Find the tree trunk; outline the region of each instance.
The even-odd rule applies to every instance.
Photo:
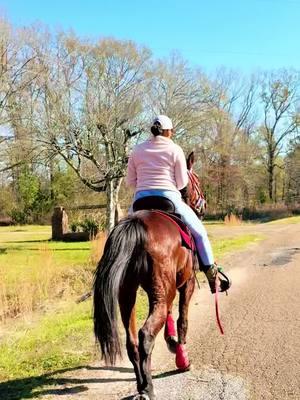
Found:
[[[54,199],[54,169],[53,162],[54,161],[50,160],[49,167],[50,183],[50,198],[52,202]]]
[[[268,181],[268,188],[269,198],[272,202],[273,200],[273,179],[274,181],[273,172],[273,168],[269,167],[268,174],[269,172]]]
[[[274,156],[272,152],[269,153],[268,168],[268,188],[269,198],[272,202],[273,200],[273,192],[274,174]]]
[[[274,177],[274,202],[277,203],[277,179],[278,181],[276,174]]]
[[[119,192],[121,185],[122,181],[122,177],[121,179],[115,180],[115,191],[116,195],[115,200],[116,200],[115,217],[115,224],[117,224],[121,218],[122,219],[124,216],[124,215],[119,203]]]
[[[285,195],[286,183],[286,179],[285,175],[284,175],[282,187],[282,198],[281,196],[282,203],[285,199]]]
[[[116,220],[116,213],[118,201],[118,197],[121,183],[121,179],[116,179],[112,180],[107,180],[106,185],[107,204],[106,207],[106,225],[108,233],[110,233],[114,227],[117,221]]]

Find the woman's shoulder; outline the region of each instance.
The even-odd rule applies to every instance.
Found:
[[[149,146],[150,142],[150,139],[146,140],[140,143],[135,145],[133,148],[132,152],[133,154],[138,152],[142,151]]]
[[[184,153],[182,147],[179,145],[173,142],[174,150],[176,152],[179,154],[180,153]]]

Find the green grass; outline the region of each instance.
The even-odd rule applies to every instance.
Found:
[[[283,218],[281,219],[272,221],[267,223],[268,224],[295,224],[300,223],[300,216],[293,216],[291,217]]]
[[[76,268],[88,263],[91,250],[89,242],[77,243],[73,243],[51,242],[45,241],[30,243],[32,242],[12,242],[0,243],[0,273],[5,270],[6,279],[15,281],[17,280],[22,281],[38,272],[42,271],[46,264],[51,263],[51,268],[59,270],[64,269],[66,266]]]
[[[220,259],[225,255],[241,249],[245,248],[248,244],[257,242],[264,239],[264,235],[260,234],[245,234],[237,237],[231,238],[216,238],[212,239],[212,245],[214,253],[216,259]]]
[[[65,243],[49,241],[51,234],[50,226],[25,226],[23,227],[12,227],[0,228],[0,319],[33,311],[48,302],[55,301],[62,298],[78,295],[90,288],[93,271],[95,267],[95,256],[92,242]]]
[[[91,301],[78,305],[74,303],[74,296],[64,296],[48,303],[50,294],[47,292],[44,299],[47,306],[43,312],[39,309],[27,317],[7,322],[0,337],[0,380],[9,381],[0,385],[0,398],[9,400],[15,398],[16,393],[24,393],[24,397],[19,395],[18,399],[35,396],[33,392],[37,395],[41,387],[48,385],[52,378],[48,374],[55,373],[63,369],[76,368],[95,359],[95,350],[92,331],[91,310]],[[68,277],[66,284],[67,288],[81,271],[80,264],[87,265],[90,271],[94,268],[90,265],[91,249],[91,243],[59,243],[41,242],[31,242],[31,240],[49,240],[50,231],[48,227],[23,227],[23,231],[4,229],[0,228],[0,248],[7,248],[6,254],[0,254],[0,271],[7,273],[12,289],[25,291],[19,284],[20,277],[30,282],[30,279],[46,279],[58,275],[49,287],[55,284],[59,285],[60,279]],[[212,244],[218,260],[224,255],[243,248],[249,244],[262,239],[262,235],[248,234],[233,238],[214,239]],[[140,292],[138,297],[137,316],[140,322],[144,319],[148,311],[148,301],[146,295]],[[11,279],[15,274],[16,280]],[[28,292],[25,290],[26,298]]]
[[[74,367],[90,360],[94,352],[92,333],[91,308],[91,304],[89,302],[76,305],[70,305],[49,315],[43,316],[35,326],[31,327],[25,324],[24,328],[19,326],[17,333],[8,335],[10,336],[0,344],[0,380],[26,377],[44,374],[46,372],[60,369],[68,367]]]
[[[87,302],[81,305],[76,305],[74,299],[91,289],[92,274],[94,270],[98,251],[95,247],[99,242],[66,243],[49,241],[52,229],[48,226],[23,226],[21,227],[0,227],[0,317],[2,321],[0,328],[0,380],[9,380],[41,375],[45,373],[63,368],[72,368],[92,359],[94,352],[91,315],[91,302]],[[21,318],[10,319],[11,316],[21,316]]]
[[[91,249],[90,242],[67,243],[61,242],[54,242],[50,241],[51,235],[51,228],[48,226],[26,226],[22,227],[15,227],[8,229],[10,227],[0,228],[0,267],[6,265],[14,265],[14,267],[24,267],[24,260],[31,265],[35,264],[36,257],[39,256],[42,251],[48,250],[52,250],[55,263],[58,265],[66,264],[71,265],[82,264],[83,262],[87,262],[87,254],[88,256]],[[26,251],[26,257],[23,256]]]
[[[95,346],[92,332],[91,303],[87,302],[79,305],[70,305],[61,310],[41,318],[35,326],[19,328],[17,332],[1,343],[0,348],[0,383],[0,399],[8,400],[38,397],[41,390],[58,383],[53,374],[60,374],[65,370],[76,369],[91,362],[95,357]]]
[[[204,225],[224,225],[224,221],[222,220],[206,220],[204,219],[203,221]]]

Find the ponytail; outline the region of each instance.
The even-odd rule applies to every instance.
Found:
[[[155,122],[151,128],[151,133],[155,136],[157,136],[162,135],[163,131],[162,127],[161,129],[161,125],[158,121],[156,122]]]

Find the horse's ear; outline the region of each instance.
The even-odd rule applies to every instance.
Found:
[[[191,170],[193,166],[195,160],[194,159],[194,152],[192,152],[188,155],[187,162],[187,166],[188,170]]]

